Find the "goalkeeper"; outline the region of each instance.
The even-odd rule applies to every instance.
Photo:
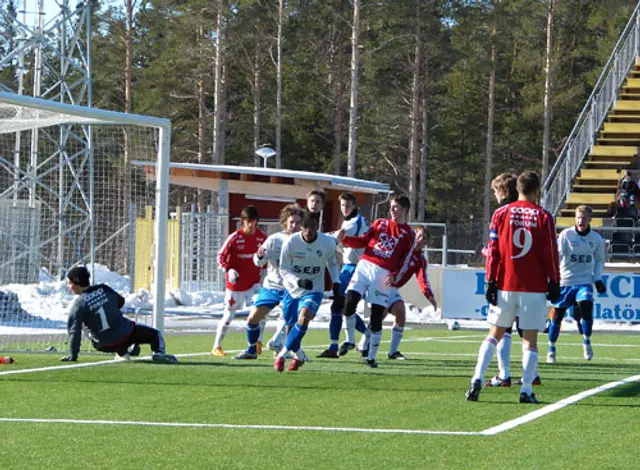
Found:
[[[72,293],[77,296],[70,310],[68,317],[68,331],[70,339],[70,354],[60,359],[64,362],[73,362],[77,361],[81,343],[83,325],[87,328],[89,337],[94,348],[101,352],[116,353],[116,358],[128,360],[131,355],[140,355],[140,344],[150,344],[152,351],[152,358],[153,362],[174,364],[178,362],[175,356],[165,353],[165,345],[163,336],[158,330],[144,325],[139,325],[123,316],[120,309],[124,304],[124,298],[106,284],[90,285],[90,274],[86,267],[81,267],[72,268],[67,274],[67,286]]]

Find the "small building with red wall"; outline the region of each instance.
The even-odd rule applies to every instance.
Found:
[[[281,169],[187,163],[170,163],[170,184],[219,192],[219,212],[229,214],[229,230],[235,229],[234,220],[239,219],[242,208],[248,205],[255,205],[262,221],[278,221],[280,211],[285,204],[296,202],[305,208],[307,193],[314,189],[322,189],[327,195],[327,202],[323,211],[323,231],[338,230],[342,221],[338,196],[345,191],[355,194],[361,212],[367,219],[372,220],[377,216],[377,208],[379,204],[386,201],[391,194],[390,185],[373,181],[327,174]],[[148,178],[155,179],[155,164],[147,162],[133,162],[134,165],[143,166]]]

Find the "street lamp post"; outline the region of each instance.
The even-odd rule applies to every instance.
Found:
[[[267,146],[263,146],[256,150],[255,154],[263,159],[264,164],[264,168],[267,168],[267,163],[268,159],[276,155],[276,151],[273,149]]]

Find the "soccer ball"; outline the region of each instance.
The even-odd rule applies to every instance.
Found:
[[[456,331],[460,329],[460,326],[458,322],[454,320],[449,322],[447,326],[449,331]]]

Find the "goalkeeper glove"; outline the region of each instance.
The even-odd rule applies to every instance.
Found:
[[[557,302],[560,297],[560,288],[559,283],[554,281],[549,281],[547,287],[547,297],[546,295],[547,300],[548,300],[553,303]]]
[[[485,290],[485,297],[488,303],[492,305],[497,306],[497,293],[498,291],[497,286],[495,281],[490,281],[486,283]]]
[[[313,288],[313,283],[311,280],[307,279],[299,279],[297,282],[298,286],[303,289],[308,290],[314,289]]]
[[[595,287],[598,293],[601,294],[605,294],[606,292],[606,287],[604,283],[600,280],[599,280],[595,282]]]

